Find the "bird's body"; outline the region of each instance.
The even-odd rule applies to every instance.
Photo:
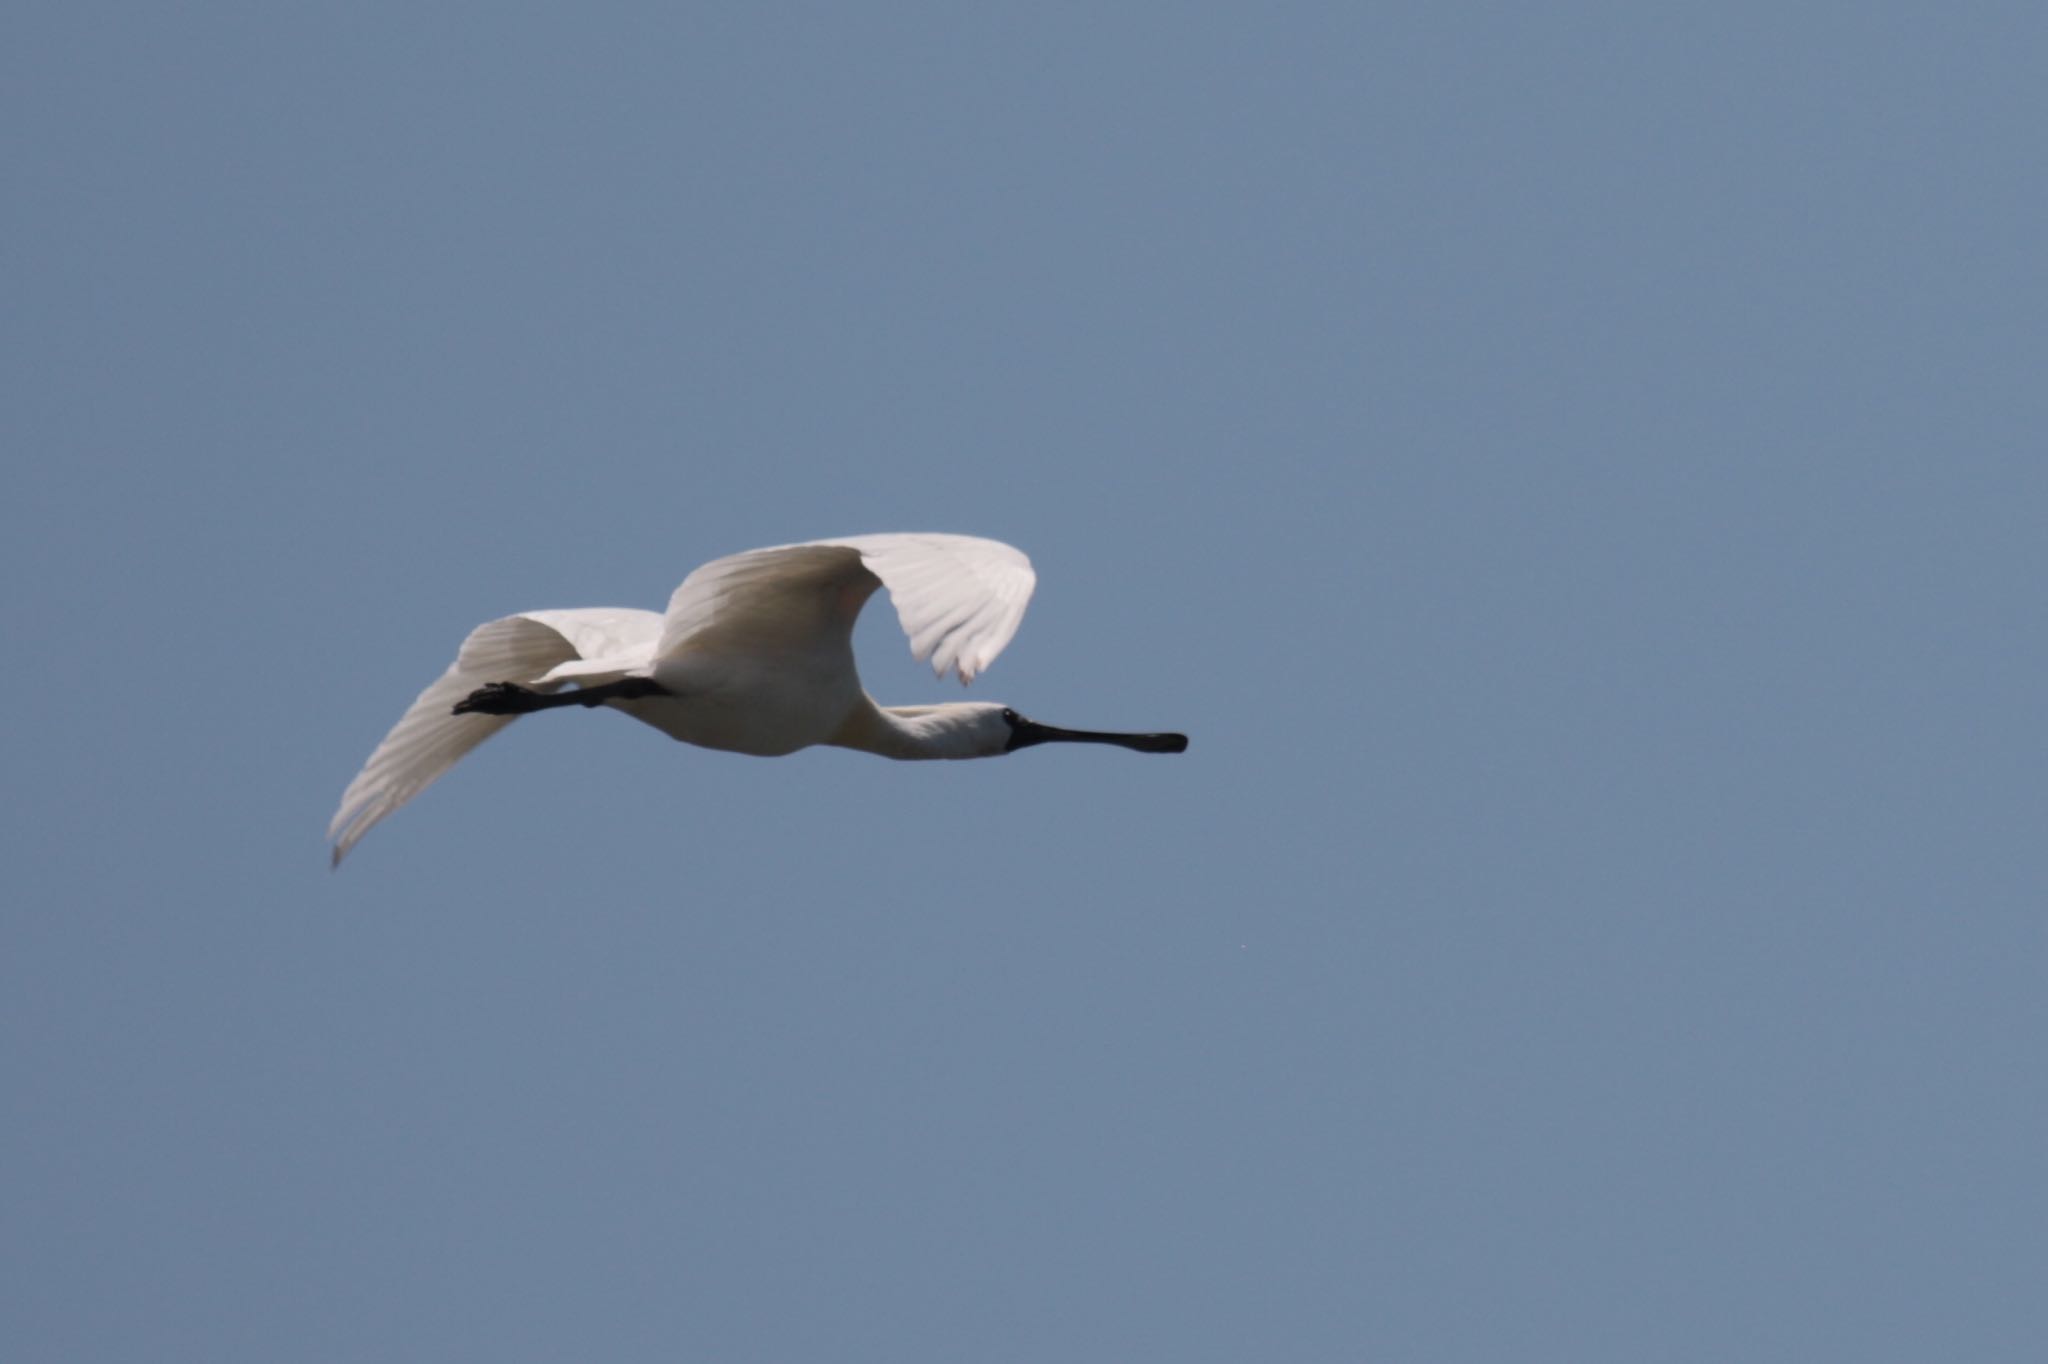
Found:
[[[336,865],[363,834],[519,714],[567,706],[615,708],[685,743],[759,756],[780,756],[814,745],[837,745],[901,759],[982,757],[1050,741],[1107,743],[1153,753],[1185,750],[1183,735],[1078,732],[1039,725],[991,702],[881,708],[863,690],[853,658],[852,627],[876,588],[888,586],[915,656],[967,683],[990,664],[1016,632],[1036,581],[1025,555],[1000,542],[958,535],[885,534],[766,548],[717,559],[697,569],[676,589],[665,613],[625,608],[532,611],[491,621],[471,632],[448,671],[417,698],[349,786],[329,830]]]

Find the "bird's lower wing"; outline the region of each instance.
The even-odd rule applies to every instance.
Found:
[[[657,613],[617,608],[583,610],[541,611],[506,617],[478,627],[465,639],[456,661],[415,699],[347,788],[328,831],[335,866],[372,826],[405,804],[453,766],[466,753],[510,723],[514,717],[451,713],[455,703],[489,682],[513,682],[552,692],[571,675],[586,683],[618,676],[648,661],[662,621]]]

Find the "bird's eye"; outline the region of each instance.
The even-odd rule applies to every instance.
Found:
[[[1013,709],[1005,708],[1001,712],[1001,717],[1008,723],[1015,725],[1021,718]]]

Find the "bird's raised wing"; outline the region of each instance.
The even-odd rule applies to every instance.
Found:
[[[621,607],[527,612],[477,626],[465,640],[454,663],[412,703],[347,788],[328,831],[336,866],[368,829],[418,794],[474,747],[509,724],[516,717],[450,713],[454,704],[488,682],[517,682],[537,690],[554,691],[571,678],[588,684],[608,680],[649,662],[663,617],[654,612]]]
[[[665,659],[697,652],[798,653],[829,644],[846,645],[859,610],[877,586],[887,586],[915,658],[930,661],[936,675],[956,672],[964,685],[989,666],[1016,633],[1035,585],[1035,573],[1023,552],[995,540],[939,533],[898,533],[848,537],[754,550],[713,561],[692,572],[671,597],[657,653]]]

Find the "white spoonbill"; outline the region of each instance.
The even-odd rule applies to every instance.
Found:
[[[1036,582],[1026,555],[998,541],[951,534],[876,534],[758,549],[711,561],[692,572],[673,593],[665,614],[626,607],[527,611],[480,625],[465,639],[453,664],[413,702],[346,789],[329,829],[334,866],[371,827],[419,793],[471,749],[524,713],[564,706],[610,706],[687,743],[772,757],[823,743],[900,759],[954,759],[996,756],[1045,742],[1099,742],[1151,753],[1182,753],[1188,742],[1183,734],[1080,731],[1041,725],[995,702],[879,707],[862,689],[850,644],[854,620],[876,588],[887,586],[915,657],[968,683],[992,662],[1015,634]]]

